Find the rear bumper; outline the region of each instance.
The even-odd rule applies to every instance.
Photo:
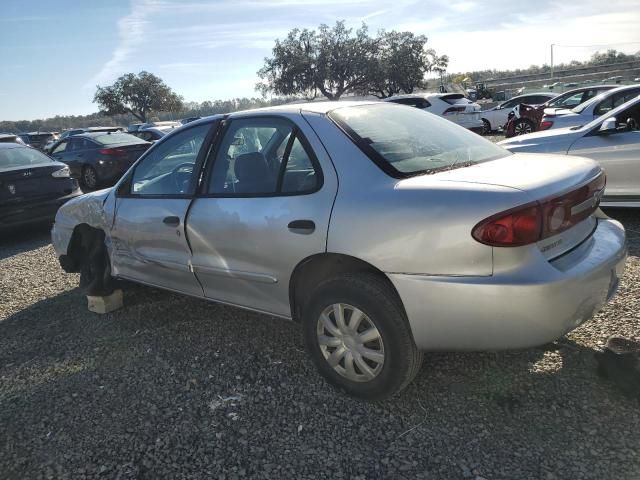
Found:
[[[593,316],[615,293],[626,260],[626,246],[624,229],[618,222],[608,219],[599,219],[598,226],[591,237],[574,250],[551,262],[541,259],[537,268],[531,272],[515,272],[483,277],[458,277],[388,274],[402,299],[417,346],[424,350],[466,350],[475,351],[525,348],[544,344],[557,339]]]
[[[0,231],[4,231],[13,228],[54,220],[57,211],[59,207],[68,201],[83,194],[77,185],[77,181],[74,180],[75,187],[72,193],[65,196],[56,198],[31,202],[27,202],[0,208]]]

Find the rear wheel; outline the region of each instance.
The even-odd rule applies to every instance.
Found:
[[[385,280],[374,274],[346,274],[327,280],[317,287],[303,315],[303,332],[306,346],[320,373],[333,385],[352,395],[369,400],[379,400],[392,396],[407,386],[417,374],[422,361],[422,354],[414,343],[409,325],[400,302],[395,293]]]
[[[529,120],[520,118],[516,121],[514,125],[514,136],[524,135],[530,133],[534,132],[534,127],[533,123]]]
[[[491,125],[489,121],[485,119],[482,119],[483,125],[483,129],[482,134],[487,135],[491,133]]]
[[[84,166],[82,172],[82,184],[87,188],[92,190],[97,188],[98,184],[98,179],[97,174],[94,168],[90,166]]]

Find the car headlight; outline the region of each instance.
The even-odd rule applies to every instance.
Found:
[[[70,170],[68,166],[66,166],[62,168],[51,173],[52,177],[57,178],[69,178],[70,176]]]

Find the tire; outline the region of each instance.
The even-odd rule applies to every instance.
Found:
[[[530,133],[534,132],[535,130],[534,124],[529,120],[520,118],[516,121],[513,128],[514,136],[524,135]]]
[[[487,135],[491,133],[492,129],[491,130],[491,125],[489,121],[485,119],[482,119],[483,125],[483,129],[482,133],[483,135]]]
[[[90,166],[84,166],[82,170],[81,177],[82,185],[88,189],[93,190],[97,188],[99,183],[97,174],[94,168]]]
[[[115,288],[113,279],[111,276],[111,267],[110,262],[106,248],[104,244],[104,237],[94,240],[85,253],[85,260],[80,273],[80,287],[84,290],[86,295],[93,296],[106,296],[112,294]]]
[[[302,322],[303,334],[306,348],[319,371],[329,383],[353,396],[372,401],[382,400],[398,393],[414,379],[420,368],[423,356],[414,343],[410,327],[401,303],[396,294],[384,279],[375,274],[362,273],[358,274],[344,274],[324,281],[314,290],[308,303],[303,310]],[[335,305],[341,305],[346,328],[341,330],[338,326]],[[377,333],[378,338],[360,343],[363,332],[371,333],[370,338]],[[349,330],[354,324],[356,314],[360,320],[355,330]],[[328,362],[333,358],[334,363],[339,356],[339,362],[333,366]],[[332,323],[328,330],[326,320]],[[348,363],[354,365],[348,369]]]

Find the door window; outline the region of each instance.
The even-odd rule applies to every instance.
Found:
[[[135,195],[188,195],[193,194],[196,184],[196,180],[193,175],[194,165],[201,147],[212,124],[204,124],[180,132],[160,144],[145,157],[141,161],[135,168],[131,183],[131,193]]]
[[[58,145],[52,152],[52,154],[61,153],[62,153],[66,150],[68,143],[67,141],[63,141],[58,144]]]
[[[617,93],[602,101],[594,110],[594,115],[599,116],[604,114],[628,101],[636,97],[640,93],[640,89],[636,90],[625,91]]]
[[[223,196],[247,197],[256,196],[268,196],[280,194],[302,194],[316,190],[319,184],[319,171],[314,165],[310,148],[306,147],[300,134],[291,123],[282,119],[264,118],[233,121],[222,140],[215,159],[209,184],[208,193]]]

